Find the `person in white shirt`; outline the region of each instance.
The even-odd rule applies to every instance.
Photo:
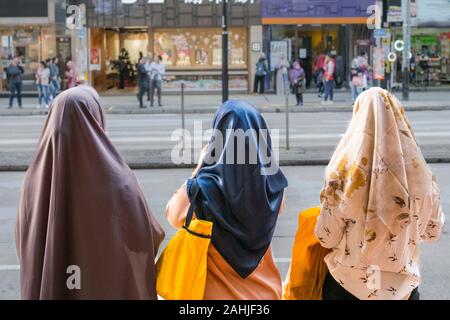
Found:
[[[38,96],[39,101],[38,108],[43,107],[47,108],[50,106],[48,106],[50,98],[49,86],[50,82],[50,71],[47,65],[44,61],[41,61],[39,65],[38,69],[36,73],[36,83],[38,88],[39,98]]]
[[[440,202],[440,193],[434,176],[427,164],[417,143],[411,126],[399,101],[389,92],[380,88],[372,88],[360,94],[355,103],[353,117],[326,170],[325,177],[325,185],[321,193],[321,210],[315,230],[315,234],[322,246],[332,250],[325,258],[329,273],[325,279],[322,291],[323,299],[352,300],[357,299],[380,300],[414,300],[419,299],[418,287],[421,280],[419,264],[420,242],[432,242],[439,238],[445,221]]]
[[[162,62],[162,56],[158,56],[150,65],[149,71],[150,73],[150,106],[153,107],[154,103],[154,93],[156,88],[158,100],[158,106],[162,107],[161,97],[162,93],[162,81],[164,80],[165,72],[165,66]]]

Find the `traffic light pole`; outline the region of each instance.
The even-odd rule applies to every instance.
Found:
[[[403,49],[402,66],[403,74],[402,97],[404,101],[409,101],[409,80],[410,74],[409,76],[410,64],[410,43],[411,23],[410,0],[402,0],[401,5],[402,5],[403,27],[403,42],[404,44]]]
[[[222,98],[223,102],[228,101],[229,93],[229,85],[228,62],[228,27],[227,4],[228,0],[222,0],[223,4],[222,27]]]
[[[382,23],[381,28],[383,28],[388,29],[387,20],[387,14],[388,10],[387,5],[388,7],[387,0],[383,0],[382,3]],[[385,63],[384,70],[384,77],[380,84],[381,88],[386,89],[387,89],[387,79],[388,75],[386,71],[386,65]],[[381,42],[383,41],[382,39]]]

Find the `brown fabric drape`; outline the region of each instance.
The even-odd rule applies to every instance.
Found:
[[[81,86],[62,92],[53,102],[38,145],[37,155],[27,171],[23,185],[17,220],[16,240],[20,266],[21,295],[23,299],[156,299],[154,260],[164,233],[147,206],[146,201],[135,176],[105,134],[105,119],[100,99],[93,87]],[[79,268],[80,289],[71,289],[76,281],[70,276],[77,276],[71,267]]]

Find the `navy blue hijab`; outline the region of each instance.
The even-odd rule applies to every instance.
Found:
[[[192,186],[199,187],[200,191],[195,199],[198,208],[195,214],[200,218],[213,222],[212,243],[222,256],[242,278],[248,277],[256,268],[270,246],[282,201],[284,190],[287,186],[287,180],[277,165],[273,157],[271,140],[267,126],[261,114],[253,107],[244,101],[232,100],[223,104],[217,112],[213,122],[214,131],[209,144],[207,154],[196,177],[188,181],[188,192],[192,202],[194,193]],[[248,134],[243,145],[239,143],[233,134],[228,133],[230,129],[236,130],[241,129]],[[239,162],[237,149],[245,150],[245,163]],[[248,152],[253,152],[257,157],[250,157]],[[260,134],[260,130],[266,130],[267,134]],[[227,153],[231,153],[231,157],[227,158]],[[227,159],[234,159],[231,163]],[[244,147],[238,148],[239,144]]]

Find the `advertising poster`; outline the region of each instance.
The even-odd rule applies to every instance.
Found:
[[[90,51],[89,60],[89,64],[90,70],[97,71],[99,71],[101,68],[101,49],[99,48],[91,48]]]
[[[280,41],[271,41],[270,62],[270,67],[272,71],[275,70],[275,67],[282,56],[286,58],[288,57],[288,42],[284,40]]]
[[[384,65],[385,67],[384,60],[384,52],[383,48],[379,47],[381,48],[375,47],[377,48],[373,48],[373,79],[376,80],[384,80],[385,75],[384,74]]]

